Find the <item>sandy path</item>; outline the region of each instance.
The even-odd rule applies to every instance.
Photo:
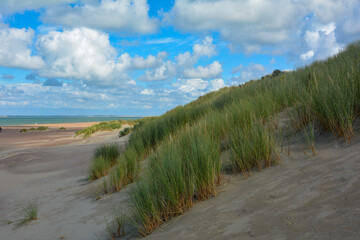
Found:
[[[95,193],[99,187],[97,182],[89,183],[87,179],[87,170],[94,150],[100,143],[107,143],[118,142],[120,146],[124,147],[127,137],[117,138],[118,131],[99,133],[88,139],[73,139],[73,135],[76,128],[59,133],[51,129],[45,132],[28,132],[33,135],[26,144],[20,144],[9,141],[6,142],[11,148],[5,153],[0,151],[0,221],[19,219],[23,217],[23,210],[29,203],[36,203],[39,208],[39,220],[35,221],[28,225],[15,229],[14,225],[0,224],[0,239],[58,239],[62,237],[66,239],[104,239],[104,232],[105,228],[104,217],[110,220],[108,208],[114,203],[124,201],[125,195],[114,199],[107,197],[95,202]],[[24,142],[23,135],[18,135],[18,129],[12,129],[15,131],[10,133],[10,129],[6,129],[4,136],[10,136],[12,140]],[[55,138],[65,140],[61,143],[48,140],[55,135],[59,134],[62,136]]]

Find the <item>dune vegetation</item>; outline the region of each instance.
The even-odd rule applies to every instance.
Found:
[[[93,133],[100,131],[111,131],[116,129],[120,129],[124,124],[131,125],[131,126],[136,124],[141,120],[115,120],[111,121],[106,121],[98,123],[78,131],[76,131],[75,136],[76,137],[82,134],[84,138],[90,137]]]
[[[127,184],[134,182],[130,188],[130,205],[132,217],[142,235],[149,234],[160,225],[173,217],[185,212],[197,201],[204,200],[216,194],[217,188],[221,183],[222,175],[225,171],[233,173],[248,173],[252,170],[262,169],[277,163],[281,156],[281,145],[284,140],[300,134],[306,140],[303,146],[316,155],[314,131],[327,131],[350,142],[354,136],[354,124],[360,112],[360,41],[347,46],[345,50],[335,56],[289,72],[270,75],[258,80],[251,81],[239,86],[229,87],[207,94],[184,106],[179,106],[159,117],[143,119],[133,128],[125,151],[118,159],[109,173],[110,182],[107,186],[107,191],[118,191]],[[286,127],[281,124],[281,115],[285,115],[289,123]],[[226,152],[229,157],[226,161],[221,160],[221,155]]]
[[[21,129],[20,132],[35,131],[45,131],[49,129],[48,127],[40,126],[36,128],[33,127],[29,129]]]

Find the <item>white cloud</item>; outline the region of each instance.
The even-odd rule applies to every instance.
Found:
[[[188,52],[182,53],[176,56],[175,59],[177,63],[177,65],[186,67],[190,66],[194,64],[202,57],[211,57],[216,54],[216,51],[215,46],[213,43],[213,39],[211,36],[207,36],[201,41],[203,42],[194,44],[192,53]]]
[[[39,71],[39,75],[50,78],[84,79],[90,82],[99,80],[106,81],[112,81],[112,76],[117,69],[114,60],[116,57],[116,51],[110,44],[108,35],[97,31],[85,28],[78,28],[71,30],[66,30],[62,32],[56,31],[52,31],[45,35],[38,37],[36,44],[40,56],[43,55],[47,66]]]
[[[205,91],[208,86],[209,83],[208,82],[203,80],[200,78],[196,78],[192,79],[178,79],[178,82],[175,84],[174,85],[178,90],[184,93],[190,94],[192,97],[196,97],[201,95],[204,94]]]
[[[330,23],[325,25],[313,25],[311,30],[307,30],[305,34],[305,38],[306,48],[311,49],[299,56],[304,61],[315,59],[324,59],[337,53],[343,48],[339,43],[338,45],[335,34],[336,27],[334,23]]]
[[[214,61],[213,63],[204,67],[203,66],[199,66],[196,68],[185,69],[184,72],[184,77],[187,78],[203,78],[207,79],[214,78],[218,76],[222,73],[222,66],[218,61]]]
[[[173,86],[177,89],[179,93],[183,94],[183,93],[187,94],[192,98],[194,98],[202,95],[210,91],[215,91],[226,86],[223,80],[224,79],[215,79],[208,81],[204,80],[200,78],[191,78],[189,79],[177,79],[177,81]]]
[[[65,4],[77,2],[77,0],[1,0],[0,3],[0,12],[5,14],[9,14],[15,12],[21,12],[25,10],[34,10],[45,7],[51,7],[58,6],[62,4]]]
[[[126,82],[131,85],[136,85],[136,81],[132,79]]]
[[[286,0],[273,1],[267,0],[246,1],[232,0],[214,0],[210,1],[198,0],[177,0],[171,11],[164,14],[164,22],[172,25],[184,32],[196,32],[200,33],[217,32],[226,40],[230,42],[230,47],[233,51],[239,49],[248,53],[268,51],[279,52],[294,51],[299,38],[307,29],[304,23],[304,19],[311,18],[314,24],[325,25],[334,22],[336,27],[344,30],[344,34],[360,34],[359,21],[359,14],[360,4],[358,0],[341,1],[337,0],[306,0],[302,1]],[[298,52],[304,52],[303,48]]]
[[[314,54],[314,51],[313,50],[309,50],[309,51],[300,55],[300,58],[304,61],[306,61],[312,58],[313,58]]]
[[[140,76],[139,79],[139,80],[144,81],[158,81],[165,80],[171,77],[175,76],[176,72],[176,66],[170,61],[166,61],[168,62],[164,62],[161,66],[157,68],[152,71],[145,71],[145,75]]]
[[[215,79],[210,81],[212,88],[211,86],[211,91],[216,91],[226,86],[223,79]]]
[[[149,56],[145,59],[141,56],[135,56],[132,60],[132,68],[137,69],[143,69],[154,68],[158,67],[162,64],[163,60],[163,59],[167,57],[167,53],[165,52],[159,52],[156,57],[152,55],[147,55]]]
[[[151,89],[145,89],[139,93],[142,95],[154,95],[154,91]]]
[[[270,43],[281,42],[287,39],[288,35],[288,30],[292,24],[298,23],[288,20],[294,20],[298,9],[287,0],[282,0],[274,2],[266,0],[250,1],[225,0],[205,1],[197,0],[193,1],[185,0],[178,0],[175,4],[171,12],[165,16],[167,21],[169,21],[178,28],[184,31],[195,32],[219,31],[225,39],[238,43],[242,42],[247,44],[262,43]],[[281,8],[281,14],[277,11]]]
[[[34,32],[31,28],[27,29],[6,28],[2,28],[0,31],[0,65],[6,67],[15,67],[29,69],[38,69],[44,66],[43,60],[38,56],[33,56],[30,48],[33,42]]]
[[[62,26],[77,27],[86,27],[107,30],[112,30],[146,34],[156,32],[158,28],[158,20],[150,18],[148,15],[149,7],[146,0],[104,0],[94,3],[83,3],[73,6],[65,6],[53,8],[47,10],[44,19],[47,22],[58,24]]]
[[[147,70],[144,75],[141,76],[137,79],[144,81],[155,81],[168,80],[176,76],[181,76],[187,78],[213,78],[218,76],[222,71],[222,67],[220,63],[216,61],[209,65],[204,67],[200,66],[194,69],[193,65],[197,63],[201,57],[209,57],[213,56],[216,52],[212,37],[211,36],[207,36],[199,43],[194,44],[192,48],[193,49],[192,53],[188,52],[178,54],[175,58],[175,62],[169,61],[171,60],[165,62],[163,59],[168,56],[166,52],[160,52],[157,56],[157,58],[147,59],[150,61],[159,64],[162,60],[162,64],[156,68],[152,70]]]
[[[206,36],[202,42],[202,44],[195,44],[193,47],[193,55],[199,58],[200,57],[205,56],[209,57],[213,56],[216,52],[215,50],[215,46],[213,43],[213,38],[210,36]]]
[[[20,106],[25,103],[29,104],[33,108],[47,108],[50,106],[53,108],[71,108],[94,109],[103,109],[104,106],[109,106],[109,104],[120,104],[118,93],[116,90],[100,89],[94,89],[84,88],[73,85],[64,84],[62,87],[52,86],[45,86],[41,84],[25,83],[19,83],[15,84],[9,84],[0,86],[0,93],[1,99],[9,105]],[[42,100],[46,98],[46,102]]]

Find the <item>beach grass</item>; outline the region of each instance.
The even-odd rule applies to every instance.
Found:
[[[127,135],[131,133],[132,128],[131,127],[127,127],[123,129],[123,130],[119,132],[119,137],[122,137]]]
[[[103,144],[98,147],[95,149],[93,159],[91,164],[88,169],[89,177],[90,180],[94,180],[106,175],[109,173],[111,167],[115,165],[120,155],[120,151],[119,146],[115,143],[111,144]]]
[[[100,131],[110,131],[112,130],[121,128],[122,124],[122,120],[114,120],[116,121],[102,122],[98,123],[78,131],[76,131],[75,136],[77,136],[83,134],[84,139],[85,138],[89,137],[94,133]]]
[[[29,206],[24,209],[24,216],[23,218],[16,221],[16,227],[20,227],[29,223],[30,222],[38,219],[38,208],[36,204],[29,204]]]
[[[164,222],[184,212],[193,205],[196,200],[200,200],[207,199],[211,196],[216,194],[216,187],[220,182],[220,144],[207,133],[204,128],[189,128],[180,133],[179,137],[161,146],[160,149],[150,156],[146,177],[132,187],[130,193],[131,209],[140,232],[145,236]]]
[[[336,137],[350,141],[354,136],[354,123],[360,112],[360,42],[351,43],[344,51],[332,57],[287,73],[273,74],[258,80],[250,81],[240,86],[226,87],[218,91],[209,93],[184,106],[178,106],[160,117],[143,119],[134,127],[124,154],[116,164],[120,166],[117,180],[122,178],[121,187],[135,181],[130,190],[130,201],[132,217],[142,235],[148,235],[161,224],[186,211],[197,201],[205,200],[216,194],[216,188],[221,182],[221,167],[220,155],[224,152],[230,152],[229,162],[232,173],[249,173],[255,169],[262,169],[277,163],[280,159],[280,147],[284,137],[288,140],[300,134],[307,145],[315,156],[315,132],[330,132]],[[280,126],[280,117],[285,113],[289,126]],[[146,166],[143,173],[139,174],[139,164],[145,160]]]
[[[78,131],[76,131],[75,136],[75,137],[80,135],[83,134],[83,137],[86,138],[90,137],[93,133],[100,131],[111,131],[117,129],[119,129],[125,124],[132,126],[137,125],[141,120],[142,119],[137,119],[135,120],[117,120],[102,122],[98,123]]]
[[[36,128],[33,127],[29,129],[21,129],[20,132],[36,131],[45,131],[49,129],[48,127],[40,126]]]

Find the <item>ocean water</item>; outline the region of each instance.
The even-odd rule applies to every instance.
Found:
[[[64,123],[69,123],[92,122],[96,122],[116,120],[123,119],[121,120],[125,120],[138,119],[142,117],[132,117],[110,116],[0,116],[0,126],[26,125],[31,124],[41,124]]]

